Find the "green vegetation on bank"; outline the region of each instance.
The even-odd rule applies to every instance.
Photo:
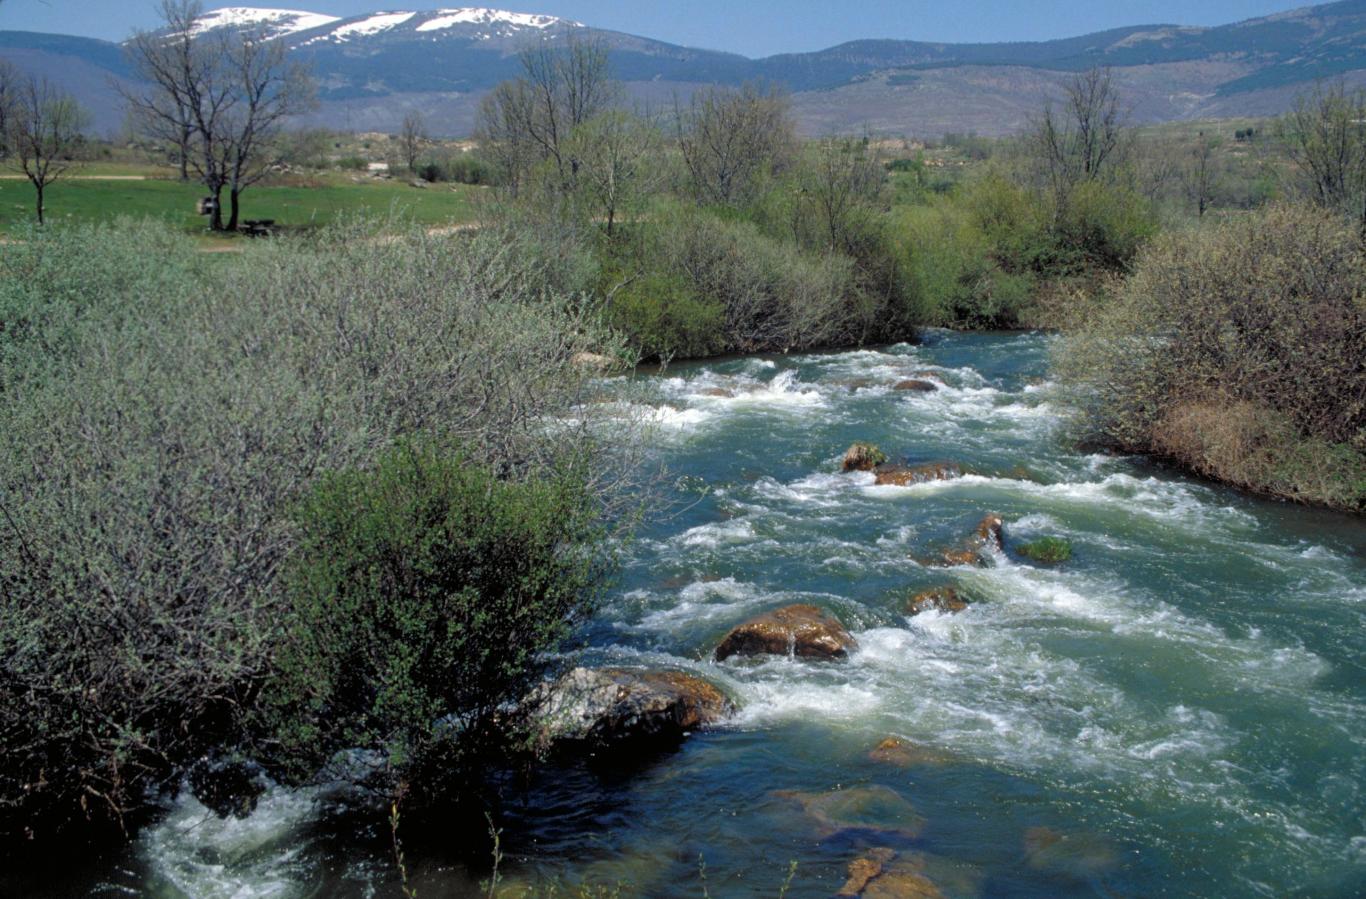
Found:
[[[450,745],[463,744],[467,731],[428,717],[391,730],[395,709],[428,710],[455,717],[507,701],[508,691],[543,672],[560,639],[591,603],[605,548],[623,429],[605,446],[582,410],[591,374],[571,361],[581,351],[613,349],[614,339],[567,289],[562,260],[523,235],[498,229],[441,239],[414,230],[395,235],[356,225],[314,237],[251,243],[242,254],[208,255],[164,225],[126,221],[105,226],[49,227],[0,252],[0,656],[5,659],[0,700],[0,832],[8,839],[45,839],[72,828],[116,832],[129,827],[204,754],[239,749],[289,772],[303,772],[337,741],[369,733],[397,779],[418,762],[419,730]],[[414,658],[446,655],[462,646],[499,650],[464,657],[446,685],[402,681]],[[430,615],[406,604],[420,593],[464,624],[458,642],[408,640]],[[344,701],[357,715],[324,714],[320,703]],[[352,577],[339,597],[324,592]],[[298,709],[289,721],[268,711]],[[312,742],[299,735],[325,725]]]

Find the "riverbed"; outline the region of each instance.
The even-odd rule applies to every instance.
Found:
[[[1263,501],[1170,472],[1148,461],[1074,450],[1048,374],[1048,336],[928,333],[923,344],[826,354],[685,364],[640,376],[631,411],[654,422],[653,447],[667,471],[662,512],[642,527],[602,616],[586,636],[588,663],[685,669],[719,684],[741,708],[732,722],[658,756],[559,768],[540,778],[504,822],[504,884],[622,885],[622,896],[777,896],[795,862],[788,897],[831,897],[846,880],[850,862],[872,854],[934,883],[944,895],[1360,896],[1366,888],[1366,532],[1361,519]],[[94,895],[257,897],[400,895],[384,829],[337,817],[328,790],[270,791],[251,818],[219,822],[187,795],[94,879]],[[730,628],[752,615],[795,603],[815,604],[839,617],[860,645],[845,662],[823,663],[787,658],[710,660],[711,651]],[[871,473],[840,473],[841,453],[855,440],[876,443],[898,462],[956,462],[967,475],[908,487],[875,486]],[[988,511],[1005,519],[1005,548],[981,565],[934,569],[914,560],[963,538]],[[478,875],[427,851],[409,860],[419,896],[474,895]],[[912,593],[950,584],[970,603],[960,614],[905,614]],[[1011,548],[1046,535],[1071,541],[1072,560],[1054,567],[1028,562]],[[892,390],[907,377],[938,382],[933,393]],[[872,751],[890,737],[910,749],[892,758]]]

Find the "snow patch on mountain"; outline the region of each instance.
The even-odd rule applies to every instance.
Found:
[[[416,31],[421,32],[439,31],[465,24],[484,25],[501,25],[516,28],[529,28],[546,29],[561,24],[579,27],[580,23],[567,21],[553,16],[519,13],[487,8],[460,8],[438,10],[435,18],[430,19],[417,26]]]
[[[403,24],[415,16],[416,12],[394,12],[374,14],[364,19],[348,23],[335,29],[330,33],[329,37],[338,41],[346,41],[354,37],[362,37],[376,34],[390,30]]]
[[[266,26],[271,37],[277,37],[326,26],[342,20],[339,17],[297,10],[242,7],[227,7],[208,11],[197,19],[191,33],[198,34],[219,28],[232,27],[236,28]]]

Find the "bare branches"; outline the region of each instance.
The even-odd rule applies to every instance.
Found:
[[[3,117],[7,136],[5,142],[12,156],[11,164],[25,175],[35,189],[37,222],[41,225],[45,219],[45,191],[76,163],[75,156],[88,116],[70,95],[43,79],[29,78],[18,85],[16,89],[6,89],[5,93],[10,96]]]
[[[416,173],[418,159],[428,138],[426,128],[425,119],[419,111],[414,110],[408,112],[404,117],[398,138],[403,159],[410,173]]]
[[[1078,184],[1101,180],[1109,174],[1122,150],[1124,142],[1124,115],[1117,86],[1109,69],[1093,68],[1070,79],[1064,86],[1064,97],[1060,108],[1050,101],[1035,125],[1031,138],[1044,175],[1056,197],[1064,200]]]
[[[736,91],[711,88],[694,94],[687,109],[677,109],[678,140],[693,192],[699,200],[731,205],[741,203],[752,197],[765,177],[789,163],[796,142],[787,97],[774,88],[750,84]]]
[[[1348,91],[1342,82],[1328,87],[1319,86],[1311,95],[1299,98],[1294,109],[1282,122],[1281,129],[1292,160],[1302,172],[1309,194],[1318,205],[1346,213],[1356,221],[1362,233],[1366,236],[1366,90]]]
[[[219,199],[224,188],[230,191],[231,214],[227,229],[237,228],[240,194],[278,164],[284,151],[278,137],[287,118],[311,108],[314,90],[306,68],[287,59],[285,45],[258,31],[196,33],[195,24],[203,11],[199,0],[163,0],[161,10],[165,28],[159,32],[137,32],[128,44],[132,64],[148,87],[140,91],[123,91],[135,120],[145,133],[177,145],[184,178],[192,169],[215,198],[212,226],[216,231],[224,227]]]

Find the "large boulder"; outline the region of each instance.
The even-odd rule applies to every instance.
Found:
[[[610,746],[638,742],[668,742],[680,740],[691,732],[716,724],[736,710],[730,699],[710,682],[696,676],[678,671],[613,668],[590,669],[579,667],[539,690],[533,701],[543,743],[585,743],[597,746]]]
[[[952,463],[933,463],[920,466],[880,465],[875,468],[876,484],[882,486],[898,486],[902,487],[937,481],[953,480],[964,475],[964,469]]]
[[[933,611],[949,614],[963,611],[968,608],[968,604],[961,597],[956,589],[950,586],[943,586],[920,592],[913,596],[907,604],[906,614],[913,616]]]
[[[807,605],[793,605],[755,617],[735,627],[722,641],[715,651],[716,660],[721,661],[734,655],[790,655],[803,658],[832,660],[846,658],[849,652],[857,648],[857,642],[835,618],[818,607]]]
[[[856,443],[847,450],[842,460],[842,468],[843,472],[866,471],[871,471],[887,462],[887,456],[875,445],[860,443]]]

